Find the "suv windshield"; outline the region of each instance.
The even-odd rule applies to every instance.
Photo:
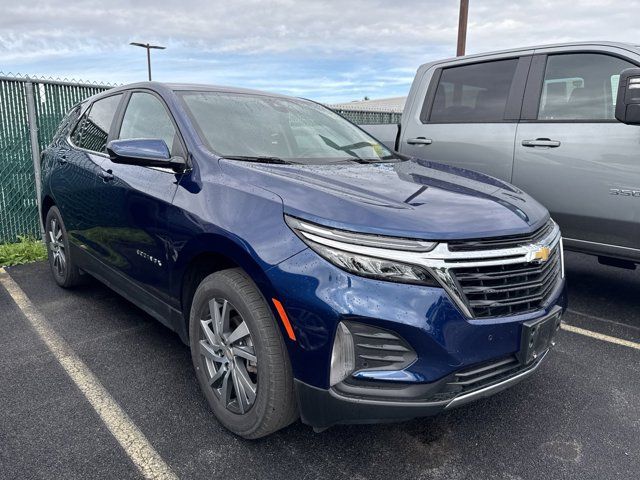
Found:
[[[327,108],[307,100],[238,93],[189,91],[177,93],[182,99],[203,140],[210,150],[221,156],[239,159],[288,163],[330,163],[344,161],[386,161],[398,159],[392,152],[361,130]]]

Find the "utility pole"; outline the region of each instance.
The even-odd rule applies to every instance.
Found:
[[[150,50],[153,49],[164,49],[167,47],[156,45],[152,45],[148,43],[144,44],[146,43],[131,42],[130,45],[145,48],[147,52],[148,79],[150,81],[152,80],[151,71],[151,63]]]
[[[459,23],[458,28],[457,51],[457,56],[465,56],[466,43],[467,23],[468,16],[469,0],[460,0]]]

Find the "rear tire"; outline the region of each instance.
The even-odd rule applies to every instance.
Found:
[[[190,313],[190,343],[193,363],[200,386],[217,419],[228,429],[239,436],[249,439],[256,439],[270,434],[290,424],[298,417],[297,404],[294,393],[293,377],[286,347],[269,306],[249,276],[242,269],[236,268],[214,273],[203,279],[195,292]]]
[[[69,246],[68,234],[61,215],[57,207],[53,206],[48,211],[45,222],[45,232],[49,263],[54,279],[59,286],[65,288],[71,288],[81,283],[81,273],[79,269],[72,258]]]

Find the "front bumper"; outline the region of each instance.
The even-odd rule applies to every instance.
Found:
[[[322,430],[336,424],[378,423],[408,420],[417,417],[430,416],[492,395],[508,388],[531,376],[538,368],[548,355],[548,350],[534,362],[519,369],[515,372],[478,388],[449,396],[440,392],[454,378],[448,377],[432,384],[422,386],[427,400],[414,400],[402,399],[403,396],[411,397],[413,392],[398,390],[395,399],[386,399],[359,397],[345,395],[334,388],[323,389],[312,386],[298,380],[295,381],[302,422]]]
[[[296,335],[296,340],[286,342],[296,383],[302,421],[317,428],[325,428],[337,423],[371,423],[402,420],[434,414],[494,393],[510,386],[532,374],[546,355],[539,355],[531,364],[521,358],[524,325],[563,311],[566,307],[565,281],[560,281],[542,310],[505,317],[474,319],[466,318],[443,289],[381,281],[355,276],[333,266],[308,249],[290,258],[268,271],[274,298],[281,298]],[[336,386],[329,387],[331,352],[337,326],[340,322],[365,324],[382,330],[388,330],[407,342],[416,356],[415,361],[400,370],[361,370]],[[459,376],[466,376],[479,369],[502,367],[505,361],[509,368],[509,373],[462,388]]]

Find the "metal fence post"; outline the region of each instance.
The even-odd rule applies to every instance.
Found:
[[[36,110],[33,83],[27,78],[25,85],[29,131],[30,143],[31,150],[34,169],[36,194],[40,231],[43,242],[45,239],[44,227],[42,217],[41,178],[40,149],[38,139],[37,117]]]

